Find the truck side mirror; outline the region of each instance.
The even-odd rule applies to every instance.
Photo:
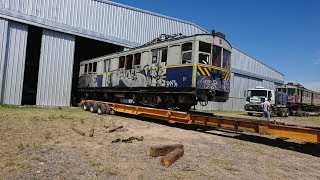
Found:
[[[246,101],[249,102],[250,101],[250,97],[246,97]]]

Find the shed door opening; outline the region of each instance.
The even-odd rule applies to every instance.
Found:
[[[124,47],[112,44],[105,42],[95,40],[82,37],[78,36],[76,36],[75,43],[74,62],[73,71],[72,84],[71,101],[71,105],[76,106],[79,101],[79,97],[77,97],[77,92],[79,76],[80,64],[81,61],[90,59],[121,51],[123,51]]]
[[[28,32],[27,44],[26,55],[25,67],[24,76],[23,86],[22,99],[22,105],[35,105],[36,103],[37,88],[38,80],[39,63],[40,55],[41,44],[42,32],[42,28],[37,27],[29,25]]]

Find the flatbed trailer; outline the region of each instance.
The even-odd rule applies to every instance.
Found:
[[[320,127],[316,127],[295,125],[274,122],[270,122],[262,120],[254,120],[250,119],[219,116],[214,115],[211,113],[204,113],[195,111],[191,111],[185,112],[173,110],[152,108],[148,107],[123,104],[90,100],[83,100],[80,104],[85,110],[89,110],[92,112],[97,112],[97,107],[103,106],[108,108],[108,113],[111,114],[121,113],[128,114],[162,120],[166,121],[170,123],[179,123],[199,125],[238,132],[247,132],[268,135],[280,138],[290,139],[294,139],[307,142],[316,143],[320,143]]]

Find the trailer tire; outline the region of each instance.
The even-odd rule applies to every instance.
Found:
[[[98,103],[95,102],[94,101],[90,107],[90,112],[92,113],[96,113],[98,109]]]
[[[291,114],[290,113],[289,109],[285,109],[285,117],[287,117]]]
[[[295,114],[299,117],[302,117],[303,116],[303,112],[299,111]]]
[[[86,100],[83,104],[82,107],[84,111],[89,111],[91,106],[91,102]]]
[[[285,110],[283,109],[279,109],[279,111],[277,115],[280,117],[285,117]]]
[[[98,115],[106,114],[106,107],[103,103],[99,103],[97,113],[98,111]]]

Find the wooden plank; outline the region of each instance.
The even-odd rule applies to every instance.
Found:
[[[72,127],[71,129],[80,135],[85,136],[85,133],[82,131],[76,128]]]
[[[184,150],[180,148],[176,148],[176,149],[170,152],[161,158],[161,163],[162,165],[167,167],[174,163],[174,162],[180,158],[184,155]]]
[[[175,149],[179,148],[182,149],[183,149],[183,145],[181,144],[174,144],[172,145],[166,145],[158,146],[154,146],[150,148],[150,156],[154,157],[163,156],[167,154]]]
[[[117,126],[119,127],[115,127],[108,130],[108,134],[109,133],[113,132],[121,128],[123,128],[123,126]]]

